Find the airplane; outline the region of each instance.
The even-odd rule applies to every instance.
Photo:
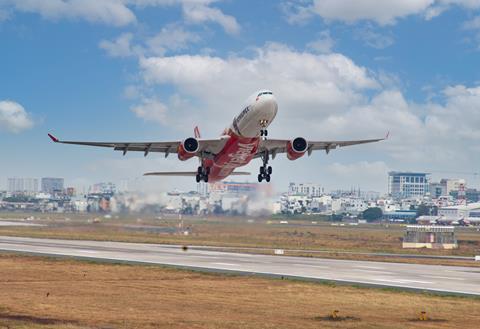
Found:
[[[58,143],[112,148],[116,151],[122,151],[124,156],[128,151],[137,151],[144,152],[145,157],[151,152],[163,153],[167,158],[170,153],[176,153],[179,160],[184,161],[194,157],[199,157],[200,164],[196,171],[170,172],[152,172],[143,174],[147,176],[194,176],[197,182],[213,182],[222,180],[229,176],[236,175],[250,175],[250,173],[234,170],[249,163],[252,159],[259,158],[263,161],[258,174],[258,182],[270,182],[272,173],[272,167],[268,165],[270,158],[274,159],[278,153],[286,153],[286,157],[290,160],[298,159],[306,154],[310,156],[314,150],[323,150],[328,154],[331,150],[341,147],[382,141],[388,138],[388,134],[384,138],[340,141],[331,140],[323,141],[308,141],[302,137],[298,137],[291,139],[268,139],[268,128],[276,116],[278,109],[277,101],[272,91],[268,90],[260,90],[249,97],[244,108],[233,120],[232,124],[224,130],[220,137],[213,139],[202,139],[198,127],[194,128],[194,137],[168,142],[100,142],[68,141],[60,140],[51,134],[47,134],[53,142]]]

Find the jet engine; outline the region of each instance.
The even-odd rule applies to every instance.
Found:
[[[303,156],[306,152],[308,148],[308,144],[306,140],[302,137],[298,137],[288,142],[287,147],[287,158],[290,160],[295,160]]]
[[[193,157],[197,152],[199,148],[199,143],[197,139],[192,137],[185,139],[178,147],[178,148],[177,152],[179,160],[184,161]]]

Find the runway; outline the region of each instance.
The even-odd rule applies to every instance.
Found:
[[[68,240],[26,238],[16,237],[0,237],[0,250],[46,255],[67,256],[108,261],[116,261],[136,263],[159,264],[205,271],[224,272],[304,279],[308,280],[331,281],[362,285],[392,287],[446,293],[473,295],[480,296],[480,268],[376,262],[266,255],[260,255],[203,250],[194,248],[183,251],[180,246],[172,245],[143,244],[131,243]]]

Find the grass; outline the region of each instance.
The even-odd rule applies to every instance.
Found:
[[[95,328],[320,328],[478,328],[480,299],[474,298],[449,297],[381,289],[372,289],[284,280],[273,280],[264,278],[201,273],[150,266],[140,266],[98,263],[6,254],[0,254],[0,328],[80,329]],[[418,321],[418,314],[425,310],[430,321]],[[329,314],[337,309],[339,318],[332,320]]]
[[[191,230],[191,234],[187,236],[178,233],[177,228],[180,221],[176,219],[157,219],[151,216],[127,216],[114,219],[103,219],[99,224],[88,223],[93,218],[88,215],[66,215],[72,218],[65,222],[65,215],[49,214],[37,222],[48,225],[44,227],[0,227],[0,235],[21,236],[48,238],[83,239],[151,243],[166,243],[192,245],[265,248],[272,248],[331,251],[327,253],[295,253],[300,255],[352,259],[377,260],[438,264],[480,266],[472,261],[409,259],[342,254],[338,252],[373,252],[457,256],[473,256],[480,253],[480,232],[470,228],[457,228],[459,248],[455,250],[429,250],[423,249],[407,250],[401,248],[404,227],[400,225],[388,225],[332,226],[324,221],[312,225],[312,221],[287,219],[289,224],[280,224],[280,220],[260,219],[248,220],[248,218],[220,218],[214,217],[206,219],[194,218],[185,218],[182,223]],[[161,228],[171,230],[164,232],[158,232],[154,230]],[[19,216],[28,217],[28,215],[14,214],[10,216]],[[126,226],[135,224],[135,228]],[[3,214],[2,218],[9,218]]]

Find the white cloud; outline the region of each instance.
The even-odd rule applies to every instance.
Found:
[[[299,111],[309,117],[320,117],[338,109],[356,104],[363,98],[362,91],[366,89],[373,89],[380,86],[366,69],[357,65],[349,58],[339,54],[329,54],[317,55],[306,52],[298,52],[281,45],[271,44],[256,50],[256,54],[252,58],[238,57],[223,58],[205,55],[183,55],[164,57],[140,58],[140,65],[146,84],[171,84],[178,90],[180,95],[186,95],[195,99],[197,104],[197,111],[184,114],[206,124],[214,117],[216,122],[229,122],[235,111],[232,106],[239,109],[245,97],[258,89],[269,88],[274,91],[284,107],[290,109],[288,119],[298,120]],[[184,117],[178,110],[174,112],[176,116]],[[224,127],[217,127],[218,131]]]
[[[143,99],[142,103],[131,108],[132,112],[134,112],[138,117],[143,119],[146,121],[152,121],[157,122],[163,124],[167,124],[167,120],[166,116],[167,108],[163,103],[156,99]]]
[[[366,26],[368,27],[360,28],[355,30],[355,37],[363,41],[367,45],[374,48],[378,49],[382,49],[386,48],[390,46],[394,43],[394,37],[390,34],[375,32],[371,26]]]
[[[340,21],[348,23],[354,23],[360,21],[373,21],[380,25],[393,25],[400,19],[412,15],[422,15],[428,20],[439,15],[453,6],[460,6],[467,9],[476,9],[480,8],[480,2],[477,0],[392,0],[388,1],[368,0],[345,0],[341,1],[335,0],[314,0],[306,4],[304,1],[292,5],[291,1],[285,3],[292,9],[286,20],[292,23],[298,23],[308,18],[309,15],[315,14],[320,16],[328,21]]]
[[[175,51],[181,50],[187,48],[189,43],[198,42],[201,38],[196,34],[186,30],[183,27],[175,25],[169,25],[161,29],[161,31],[154,36],[147,39],[146,43],[151,54],[163,56],[168,50]]]
[[[99,47],[105,50],[109,56],[116,57],[128,57],[136,54],[136,52],[132,46],[131,42],[133,37],[133,33],[123,33],[113,41],[103,40],[99,43]]]
[[[227,33],[234,34],[240,32],[240,26],[234,16],[225,14],[220,9],[210,6],[216,0],[0,0],[0,7],[10,8],[20,12],[36,13],[47,19],[51,19],[55,20],[64,18],[77,19],[83,19],[95,23],[101,23],[116,26],[125,26],[136,22],[137,19],[131,7],[161,7],[178,5],[182,7],[183,15],[186,21],[193,23],[200,24],[207,22],[213,22],[219,24]]]
[[[476,16],[470,20],[466,21],[463,26],[466,29],[480,29],[480,16]]]
[[[331,38],[330,33],[328,30],[326,30],[319,33],[319,37],[315,40],[310,42],[307,44],[307,48],[310,49],[315,52],[320,53],[327,53],[331,52],[335,44],[335,41]]]
[[[135,22],[136,18],[133,12],[120,0],[103,0],[101,1],[93,0],[16,0],[4,0],[3,2],[18,11],[25,12],[37,13],[43,17],[49,19],[71,18],[76,19],[84,19],[91,22],[98,22],[110,25],[119,26],[127,25]]]
[[[189,21],[194,23],[215,22],[222,26],[225,31],[230,34],[238,34],[240,31],[240,26],[237,21],[233,16],[227,15],[218,9],[210,7],[200,1],[186,1],[183,5],[183,11],[185,18]]]
[[[390,130],[390,140],[381,143],[337,150],[328,155],[327,160],[358,168],[357,175],[366,170],[366,165],[357,162],[361,159],[369,161],[370,174],[378,171],[377,181],[388,168],[432,171],[439,168],[446,170],[459,170],[459,162],[463,171],[471,171],[473,164],[480,161],[476,148],[480,139],[480,117],[477,112],[480,107],[480,87],[454,86],[446,87],[438,102],[415,103],[406,99],[395,83],[384,83],[379,73],[372,73],[360,66],[344,55],[334,53],[317,55],[309,52],[300,52],[275,43],[256,50],[255,56],[247,57],[232,56],[227,58],[204,55],[179,55],[175,56],[142,58],[140,62],[141,71],[147,85],[171,85],[177,94],[165,104],[166,122],[180,131],[190,132],[191,126],[185,125],[186,121],[208,128],[204,134],[214,134],[222,129],[241,108],[241,100],[256,89],[268,88],[273,90],[279,102],[279,111],[275,121],[270,128],[270,135],[282,138],[302,136],[312,140],[374,138],[383,136]],[[316,160],[299,160],[298,166],[312,167]],[[280,164],[280,169],[293,170],[285,164]],[[305,174],[297,174],[308,178],[308,169]]]
[[[33,127],[33,122],[29,115],[21,105],[17,103],[12,101],[5,100],[0,102],[0,129],[15,133],[18,133]]]

